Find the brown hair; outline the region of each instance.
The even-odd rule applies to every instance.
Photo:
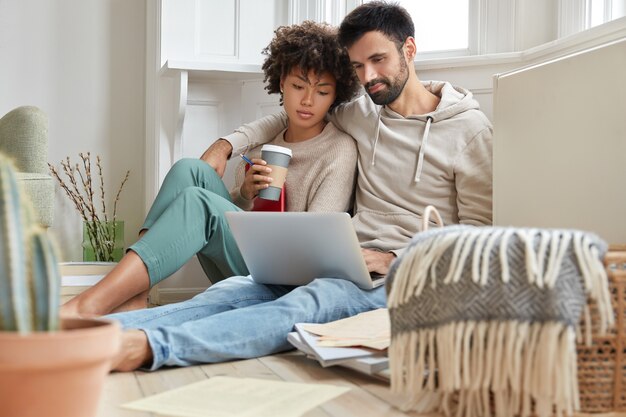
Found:
[[[336,97],[330,109],[353,98],[360,86],[353,69],[346,51],[339,45],[337,37],[337,30],[328,24],[309,21],[305,21],[300,24],[279,27],[274,31],[275,35],[270,43],[262,52],[266,57],[262,67],[265,75],[266,89],[269,93],[280,93],[281,78],[289,74],[293,68],[299,67],[305,77],[311,69],[318,75],[325,71],[331,73],[336,78]],[[280,103],[283,104],[282,93]]]

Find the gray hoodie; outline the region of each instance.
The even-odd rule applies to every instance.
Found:
[[[335,125],[356,139],[358,150],[358,174],[353,222],[362,247],[391,251],[399,255],[415,233],[420,231],[422,215],[427,204],[437,208],[445,224],[487,225],[492,223],[492,126],[474,99],[471,92],[444,82],[429,81],[423,83],[427,89],[442,98],[436,110],[427,114],[404,117],[383,106],[375,105],[366,94],[351,102],[338,107],[330,117]],[[233,156],[250,147],[271,140],[286,124],[285,113],[266,117],[244,126],[225,138],[233,145]]]

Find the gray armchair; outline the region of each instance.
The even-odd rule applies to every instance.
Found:
[[[13,159],[18,171],[18,180],[32,201],[40,224],[48,228],[52,224],[54,208],[54,183],[47,166],[48,152],[48,120],[46,114],[37,107],[25,106],[14,109],[0,119],[0,152]]]

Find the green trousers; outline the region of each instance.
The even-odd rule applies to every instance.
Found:
[[[147,267],[152,287],[175,272],[193,256],[197,256],[203,269],[210,281],[214,283],[234,275],[248,275],[248,271],[223,214],[228,211],[241,211],[233,203],[223,182],[211,166],[203,161],[195,159],[182,159],[175,163],[168,173],[150,210],[142,227],[147,230],[140,240],[128,248],[137,253]]]

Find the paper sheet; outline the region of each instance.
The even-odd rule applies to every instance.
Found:
[[[379,349],[384,349],[388,347],[390,342],[390,325],[388,311],[386,308],[381,308],[344,319],[324,324],[303,324],[302,328],[309,332],[319,336],[319,346],[323,346],[327,347],[334,346],[364,346]]]
[[[218,376],[125,404],[121,406],[128,409],[153,412],[162,415],[188,417],[295,417],[300,416],[315,407],[348,391],[349,388],[330,385],[295,383],[260,379],[223,377]]]

